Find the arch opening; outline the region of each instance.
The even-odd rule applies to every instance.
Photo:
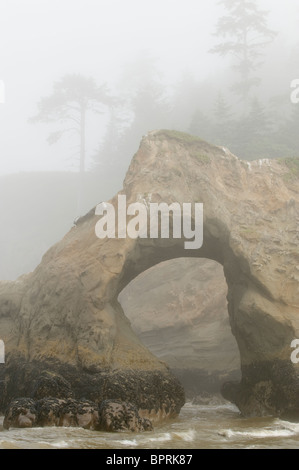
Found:
[[[131,327],[145,346],[159,359],[167,364],[172,372],[182,383],[187,399],[197,399],[211,395],[219,394],[224,383],[232,380],[237,381],[241,380],[240,355],[236,340],[231,331],[227,306],[227,286],[222,267],[218,262],[205,258],[191,258],[181,257],[159,263],[137,275],[119,294],[118,299],[126,316],[131,323]]]

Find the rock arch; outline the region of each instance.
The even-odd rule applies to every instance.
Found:
[[[134,401],[146,415],[160,417],[177,413],[184,402],[182,391],[165,366],[147,351],[134,335],[117,299],[118,294],[130,280],[146,269],[162,261],[183,256],[211,258],[222,264],[228,287],[228,307],[232,331],[238,343],[241,358],[242,380],[240,384],[228,384],[223,394],[236,403],[244,414],[250,415],[298,411],[297,367],[290,362],[290,343],[298,334],[299,295],[298,290],[298,182],[288,176],[288,168],[283,162],[263,160],[248,162],[241,161],[226,149],[213,146],[194,137],[173,131],[154,131],[144,137],[127,173],[121,193],[127,195],[127,202],[200,202],[204,203],[204,244],[199,250],[185,250],[183,239],[98,239],[95,234],[96,215],[92,211],[80,220],[60,242],[49,250],[36,270],[13,283],[0,283],[0,333],[6,344],[7,362],[0,372],[3,407],[11,396],[33,396],[40,369],[53,370],[71,382],[75,394],[99,401],[104,398],[121,398]],[[116,196],[110,203],[116,204]]]

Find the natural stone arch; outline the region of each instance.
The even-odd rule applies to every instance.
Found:
[[[298,185],[296,180],[286,177],[289,168],[282,162],[270,161],[242,162],[226,150],[181,133],[157,130],[143,139],[127,173],[122,194],[127,195],[127,202],[202,202],[204,206],[204,243],[200,250],[186,252],[182,239],[111,239],[99,240],[95,234],[96,217],[93,210],[79,221],[63,240],[48,251],[35,271],[14,283],[0,283],[0,330],[6,346],[7,364],[0,371],[3,380],[2,407],[14,394],[32,396],[36,371],[42,368],[57,371],[70,381],[76,393],[99,401],[105,397],[130,399],[149,415],[168,416],[178,412],[183,402],[181,391],[164,366],[143,347],[133,333],[117,300],[118,294],[133,277],[159,262],[181,256],[212,258],[222,264],[228,287],[228,307],[232,330],[239,345],[242,370],[242,385],[227,387],[224,391],[226,396],[234,400],[244,414],[298,412],[297,368],[290,361],[290,342],[299,335],[298,326]],[[148,382],[149,386],[146,397],[142,391]],[[116,197],[110,202],[116,205]]]
[[[130,281],[146,270],[164,261],[185,256],[212,259],[223,265],[224,272],[228,287],[228,309],[232,331],[237,341],[240,352],[242,374],[243,378],[241,384],[227,384],[223,390],[224,396],[236,403],[244,415],[261,415],[271,413],[281,413],[282,409],[288,401],[290,396],[297,397],[297,386],[293,387],[296,382],[293,367],[290,360],[290,345],[295,333],[293,327],[280,312],[283,306],[277,307],[270,293],[251,276],[248,268],[246,259],[237,257],[229,245],[230,235],[223,227],[221,221],[205,219],[204,230],[204,243],[201,249],[187,252],[184,248],[184,240],[161,240],[139,239],[133,242],[124,259],[123,268],[114,287],[113,304],[121,291]]]

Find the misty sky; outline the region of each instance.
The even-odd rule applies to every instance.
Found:
[[[205,78],[216,75],[224,64],[223,60],[208,53],[215,39],[212,35],[218,19],[222,12],[216,0],[6,0],[0,0],[0,52],[1,56],[0,79],[4,81],[6,89],[6,104],[0,104],[0,174],[37,170],[72,170],[70,143],[63,142],[50,147],[46,140],[50,129],[44,124],[33,125],[27,123],[28,118],[36,113],[36,104],[42,96],[50,94],[53,82],[67,73],[79,73],[94,77],[98,83],[106,82],[110,87],[116,89],[126,63],[134,60],[143,50],[157,59],[157,65],[163,75],[163,80],[171,86],[186,71],[198,78]],[[261,0],[257,4],[270,11],[268,24],[285,38],[286,47],[299,41],[299,9],[298,0]],[[99,134],[92,137],[89,151],[95,148],[104,130],[104,122],[98,121]]]

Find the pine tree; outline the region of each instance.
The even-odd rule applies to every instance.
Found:
[[[103,111],[103,106],[111,105],[112,101],[107,92],[106,86],[99,87],[93,79],[77,74],[68,74],[59,81],[54,83],[52,94],[41,99],[38,104],[38,114],[34,117],[30,119],[30,122],[42,122],[46,123],[57,122],[60,124],[60,129],[50,134],[48,140],[50,144],[56,143],[60,138],[68,132],[73,132],[79,137],[80,145],[80,164],[79,171],[80,179],[78,191],[78,214],[80,214],[82,209],[82,204],[83,180],[85,171],[86,149],[86,119],[88,111],[99,113]]]
[[[256,71],[261,64],[261,60],[262,52],[266,45],[274,39],[276,33],[269,29],[267,25],[267,12],[259,9],[255,0],[222,0],[219,4],[223,4],[227,12],[227,14],[219,19],[215,35],[224,40],[214,47],[211,52],[216,53],[222,56],[231,55],[234,60],[233,67],[239,75],[239,80],[234,84],[233,89],[236,93],[240,95],[243,100],[245,111],[250,92],[253,87],[257,86],[260,80],[255,74]]]
[[[235,133],[234,142],[232,148],[235,153],[242,158],[248,159],[250,160],[264,158],[271,158],[272,156],[273,141],[272,143],[271,123],[264,107],[256,97],[251,102],[250,109],[247,115],[239,119],[238,123],[235,127]]]
[[[127,65],[120,86],[123,92],[124,100],[126,103],[126,111],[125,113],[128,117],[126,125],[124,125],[120,133],[119,145],[119,159],[118,166],[126,170],[129,163],[138,146],[143,135],[147,134],[151,130],[168,127],[169,117],[169,110],[165,87],[160,80],[159,72],[155,65],[155,60],[145,52],[133,63]]]
[[[213,143],[227,147],[230,147],[232,142],[233,137],[233,133],[235,126],[232,111],[230,105],[226,101],[221,93],[219,93],[215,106],[214,111],[214,120],[213,139]]]
[[[204,140],[209,141],[214,143],[213,138],[213,126],[210,118],[199,109],[197,109],[193,115],[191,121],[188,131],[191,134],[199,137]]]

